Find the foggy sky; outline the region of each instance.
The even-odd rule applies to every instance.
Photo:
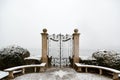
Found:
[[[61,33],[64,34],[68,33],[69,34],[73,34],[73,30],[76,28],[79,29],[80,34],[81,32],[80,39],[80,48],[83,49],[119,49],[120,51],[120,0],[0,0],[0,48],[6,47],[6,46],[15,44],[21,46],[25,48],[40,48],[41,46],[41,37],[40,33],[41,33],[43,28],[47,28],[49,34],[53,34],[53,33],[57,34]]]

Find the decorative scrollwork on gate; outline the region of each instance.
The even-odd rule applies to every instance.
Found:
[[[64,35],[60,34],[56,35],[55,34],[51,35],[48,35],[48,56],[51,57],[52,55],[51,65],[54,66],[61,66],[59,67],[63,66],[66,66],[70,64],[69,57],[72,56],[72,35],[67,35],[69,34]]]

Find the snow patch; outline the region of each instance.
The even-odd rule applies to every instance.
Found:
[[[69,74],[68,73],[68,72],[61,70],[57,71],[56,70],[53,74],[57,76],[57,75],[61,78],[65,75]]]
[[[8,72],[6,72],[0,71],[0,79],[4,78],[4,77],[8,76]]]

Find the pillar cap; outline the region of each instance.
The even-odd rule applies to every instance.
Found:
[[[47,29],[45,27],[43,30],[44,33],[47,33]]]
[[[78,33],[78,29],[74,29],[74,32],[77,33]]]
[[[79,31],[78,33],[79,30],[78,29],[74,29],[74,31],[73,35],[80,35]]]

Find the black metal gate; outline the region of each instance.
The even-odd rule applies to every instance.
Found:
[[[72,35],[67,35],[69,34],[64,35],[60,34],[56,35],[55,34],[51,35],[48,35],[48,55],[49,59],[51,57],[52,61],[51,59],[51,66],[62,67],[71,65],[70,64],[69,57],[73,56],[72,55]]]

